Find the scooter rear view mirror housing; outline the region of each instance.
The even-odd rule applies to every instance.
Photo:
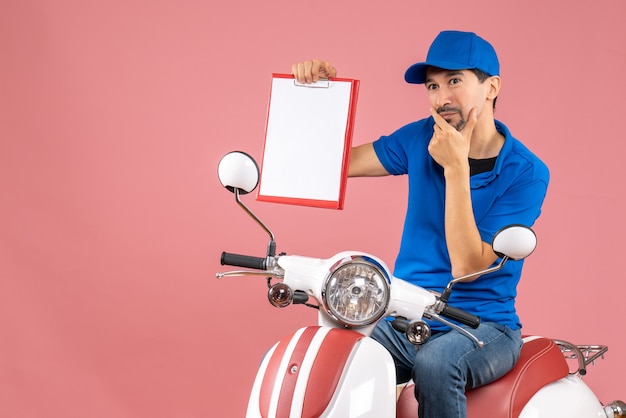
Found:
[[[507,257],[513,260],[520,260],[526,258],[534,252],[537,244],[537,237],[532,229],[523,225],[509,225],[496,233],[492,240],[492,248],[497,255],[502,258]]]
[[[269,229],[240,199],[240,195],[249,193],[255,190],[258,185],[260,177],[260,172],[259,167],[254,158],[245,152],[237,151],[227,153],[223,156],[218,165],[218,176],[221,183],[226,189],[234,193],[237,204],[268,233],[270,240],[268,247],[267,254],[268,258],[275,256],[276,247],[274,235]]]
[[[240,194],[246,194],[255,190],[259,182],[260,175],[260,171],[256,162],[251,156],[244,152],[238,151],[233,151],[223,156],[218,165],[218,176],[221,183],[225,188],[234,193],[237,188]]]

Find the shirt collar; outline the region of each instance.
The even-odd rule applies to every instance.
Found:
[[[497,131],[504,136],[504,143],[499,153],[498,154],[494,168],[488,172],[478,174],[470,178],[471,188],[477,188],[482,187],[488,184],[496,178],[500,173],[503,166],[503,162],[511,151],[513,144],[512,137],[509,130],[502,122],[495,120],[495,123]]]

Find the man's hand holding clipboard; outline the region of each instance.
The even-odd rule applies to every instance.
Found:
[[[293,64],[292,69],[292,73],[297,82],[303,84],[308,84],[316,82],[320,79],[327,79],[336,77],[337,71],[335,67],[329,62],[325,62],[320,60],[315,59]]]

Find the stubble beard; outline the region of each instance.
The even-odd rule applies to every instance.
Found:
[[[455,107],[449,107],[443,106],[445,107],[438,108],[437,111],[439,114],[452,112],[457,113],[459,117],[459,121],[456,123],[452,123],[450,118],[445,118],[446,121],[451,125],[458,131],[461,131],[465,126],[467,122],[460,109]]]

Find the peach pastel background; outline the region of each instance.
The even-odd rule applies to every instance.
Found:
[[[623,0],[502,2],[493,0],[433,2],[398,0],[379,2],[345,0],[329,3],[294,3],[281,0],[220,2],[213,0],[2,0],[0,7],[0,321],[0,416],[10,418],[115,418],[241,417],[259,359],[271,344],[292,328],[313,322],[315,314],[300,306],[282,312],[267,305],[263,279],[216,280],[221,250],[261,255],[267,242],[264,233],[238,209],[216,179],[217,163],[223,154],[236,148],[261,158],[271,72],[288,72],[293,61],[316,57],[334,62],[341,76],[362,80],[355,129],[355,143],[369,141],[429,112],[423,89],[403,83],[405,67],[424,57],[431,40],[442,29],[473,30],[490,40],[501,55],[503,86],[496,115],[551,167],[552,181],[542,216],[536,227],[540,245],[528,262],[520,288],[519,307],[526,331],[583,344],[608,344],[607,357],[593,366],[585,379],[604,402],[626,398],[626,338],[624,332],[624,257],[626,229],[624,102],[626,87],[621,73],[626,65],[626,4]],[[275,232],[280,251],[325,257],[343,249],[357,249],[377,254],[392,264],[399,240],[405,204],[404,178],[350,179],[344,211],[247,201]]]

